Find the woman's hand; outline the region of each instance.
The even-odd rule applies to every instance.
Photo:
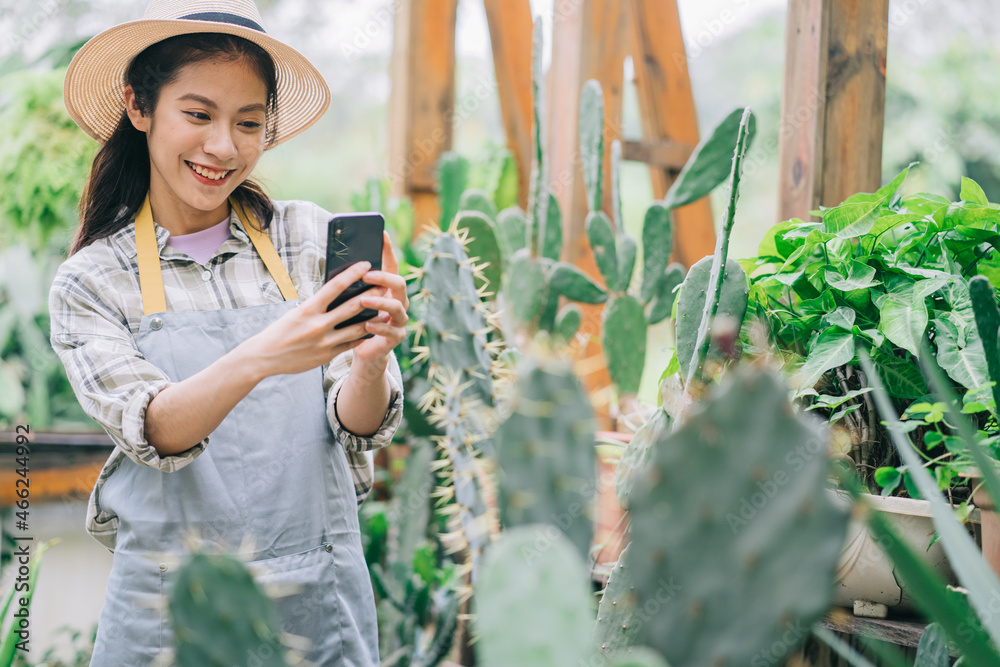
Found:
[[[363,322],[340,329],[333,328],[338,324],[349,319],[363,310],[362,299],[368,292],[352,298],[329,312],[325,310],[336,297],[353,283],[363,278],[370,267],[369,262],[360,262],[348,268],[326,283],[311,296],[273,322],[262,331],[246,340],[237,348],[244,352],[248,363],[256,367],[260,379],[273,375],[300,373],[330,362],[336,356],[365,342],[360,338],[369,332]]]
[[[374,337],[363,341],[355,348],[353,365],[358,364],[368,367],[366,375],[372,376],[383,373],[387,367],[389,353],[403,341],[406,335],[408,300],[405,281],[399,274],[398,265],[388,233],[383,231],[382,271],[367,271],[362,281],[377,286],[361,295],[361,306],[379,311],[378,315],[364,324],[366,333],[374,334]]]

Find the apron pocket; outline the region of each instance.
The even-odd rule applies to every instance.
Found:
[[[271,599],[276,616],[281,643],[318,664],[333,664],[316,659],[328,660],[341,652],[340,624],[337,604],[333,562],[334,554],[329,552],[325,543],[305,551],[276,557],[243,562],[259,588]],[[161,588],[164,600],[164,613],[162,617],[161,634],[163,645],[173,649],[174,636],[167,605],[172,585],[176,576],[177,564],[161,565]],[[254,649],[249,649],[243,661],[249,664],[271,656],[262,653],[272,651],[270,645],[264,644],[257,649],[263,654],[256,655]]]

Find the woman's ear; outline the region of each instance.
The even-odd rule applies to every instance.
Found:
[[[150,123],[151,119],[143,115],[136,102],[135,94],[131,85],[127,85],[123,92],[126,111],[133,126],[138,130],[145,133],[149,132]]]

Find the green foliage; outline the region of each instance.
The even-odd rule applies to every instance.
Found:
[[[659,612],[646,618],[639,632],[640,641],[659,650],[672,665],[751,665],[754,657],[778,642],[790,652],[795,647],[780,641],[797,622],[807,628],[827,611],[832,597],[831,583],[847,530],[848,510],[833,503],[823,487],[827,473],[827,433],[819,421],[794,414],[783,383],[767,372],[742,369],[711,390],[707,399],[696,405],[684,424],[656,443],[652,464],[638,480],[628,499],[632,518],[632,539],[626,563],[634,580],[637,607],[655,606]],[[719,483],[704,484],[709,477]]]
[[[561,529],[583,557],[589,553],[593,532],[592,505],[595,488],[595,424],[590,402],[580,383],[568,368],[560,365],[530,361],[523,363],[508,417],[496,431],[495,437],[500,471],[499,500],[502,525],[508,528],[527,524],[549,524]]]
[[[62,90],[65,68],[46,71],[25,70],[6,75],[0,82],[4,102],[0,110],[0,124],[5,130],[0,139],[0,189],[4,194],[0,201],[0,237],[5,245],[17,242],[25,243],[36,253],[45,252],[51,239],[63,244],[77,220],[76,209],[97,145],[77,127],[66,111],[62,101]]]
[[[453,152],[445,152],[440,156],[437,166],[436,180],[439,184],[439,190],[441,205],[440,229],[444,230],[449,228],[460,208],[461,197],[467,186],[469,166],[467,159]]]
[[[22,629],[16,619],[27,617],[30,613],[30,605],[36,589],[42,558],[46,551],[61,540],[57,538],[37,544],[28,563],[28,573],[26,581],[22,578],[16,579],[11,582],[9,590],[4,593],[3,601],[0,607],[0,666],[9,667],[15,659],[18,643],[30,640],[30,630]],[[26,589],[17,586],[18,580],[27,584]]]

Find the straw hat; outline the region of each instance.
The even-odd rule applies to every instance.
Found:
[[[69,65],[64,84],[64,101],[70,116],[88,134],[103,143],[111,136],[125,109],[123,95],[125,73],[132,59],[145,48],[164,39],[182,34],[216,32],[242,37],[262,47],[274,59],[277,75],[277,123],[274,141],[264,148],[270,148],[300,133],[319,119],[330,104],[330,91],[322,76],[306,58],[294,49],[265,33],[259,12],[253,0],[150,0],[142,19],[123,23],[101,32],[81,47]]]

